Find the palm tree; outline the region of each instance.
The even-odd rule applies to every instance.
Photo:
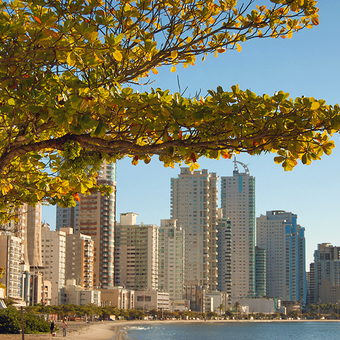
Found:
[[[236,319],[238,319],[238,314],[240,306],[241,306],[239,302],[237,300],[234,305],[234,307],[236,310]]]
[[[219,305],[218,309],[220,313],[221,316],[223,311],[224,313],[225,308],[223,304],[220,304],[220,307]]]

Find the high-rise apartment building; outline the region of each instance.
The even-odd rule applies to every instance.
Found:
[[[231,289],[232,285],[231,274],[231,238],[231,221],[225,217],[223,217],[222,209],[219,209],[218,213],[219,213],[218,223],[217,230],[217,236],[218,240],[217,242],[218,246],[217,250],[218,254],[218,291],[227,293],[229,298],[231,295]]]
[[[232,248],[231,259],[232,263],[231,270],[231,277],[232,283],[231,294],[233,298],[250,297],[255,295],[255,178],[250,175],[248,167],[235,159],[234,166],[233,176],[221,177],[221,206],[224,216],[230,220],[231,224],[231,232]],[[239,171],[237,164],[241,164],[244,168],[244,172]]]
[[[94,192],[90,195],[85,196],[81,196],[79,211],[79,232],[92,237],[94,241],[94,272],[93,281],[94,287],[110,287],[114,286],[114,244],[115,222],[116,200],[116,167],[114,163],[108,164],[104,163],[101,168],[98,174],[98,184],[110,186],[113,188],[113,191],[109,196],[103,195],[99,192]]]
[[[155,225],[136,225],[136,218],[137,214],[133,213],[120,214],[120,223],[116,225],[115,250],[115,286],[123,286],[127,288],[137,290],[158,289],[158,231],[159,227]]]
[[[66,236],[66,258],[67,260],[65,264],[65,280],[75,280],[76,284],[81,287],[87,289],[93,289],[94,259],[93,261],[94,253],[94,242],[90,236],[79,233],[80,234],[74,234],[72,228],[60,228],[60,232],[61,231],[65,232]]]
[[[185,256],[184,249],[185,233],[181,226],[177,225],[177,220],[171,219],[161,220],[161,225],[159,231],[159,258],[158,281],[158,286],[159,290],[169,292],[170,299],[174,301],[183,299],[184,287],[184,262]]]
[[[51,282],[52,291],[51,294],[51,305],[57,305],[61,302],[58,298],[59,290],[64,287],[65,283],[66,240],[66,236],[65,232],[59,231],[51,231],[49,227],[43,224],[41,233],[42,241],[42,258],[43,266],[42,271],[44,280],[47,280]]]
[[[216,173],[208,173],[208,170],[204,169],[200,171],[192,171],[188,168],[181,168],[181,172],[178,178],[171,178],[171,219],[177,219],[185,232],[185,281],[196,282],[209,292],[217,289],[218,268],[217,265],[217,235],[218,183],[219,179]]]
[[[0,267],[4,267],[5,273],[0,279],[0,282],[6,286],[6,297],[13,299],[18,302],[24,298],[23,276],[21,264],[22,258],[22,246],[21,239],[12,235],[7,234],[3,233],[5,234],[0,234]]]
[[[74,233],[75,234],[79,233],[79,214],[80,202],[76,201],[76,206],[68,208],[63,208],[59,206],[57,206],[56,213],[56,230],[58,230],[61,228],[67,228],[71,227],[73,229]]]
[[[328,243],[324,243],[322,244],[318,244],[318,249],[314,253],[314,266],[310,268],[314,270],[313,276],[314,280],[314,302],[315,304],[319,303],[323,304],[327,303],[331,303],[335,304],[339,302],[340,298],[340,247],[332,245]]]
[[[297,224],[297,215],[291,212],[279,211],[268,211],[265,215],[261,215],[257,220],[257,246],[262,249],[266,249],[266,293],[268,298],[279,298],[285,301],[298,301],[301,303],[306,303],[306,286],[305,263],[305,229]]]

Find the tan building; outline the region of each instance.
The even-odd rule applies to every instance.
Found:
[[[208,291],[215,291],[217,288],[218,269],[217,262],[217,231],[218,185],[219,179],[216,173],[209,173],[207,169],[203,169],[198,171],[192,171],[188,168],[181,168],[181,172],[178,178],[171,178],[171,218],[176,219],[185,232],[185,262],[184,281],[198,281],[200,286],[204,287]]]
[[[97,306],[101,306],[101,294],[100,290],[86,289],[82,287],[77,285],[75,280],[67,280],[65,286],[60,290],[59,295],[59,299],[62,304],[66,304],[83,305],[92,304]]]
[[[58,299],[58,294],[60,290],[65,284],[65,265],[66,243],[66,236],[65,232],[59,231],[51,231],[50,228],[43,224],[42,229],[42,253],[43,269],[42,269],[44,280],[50,281],[52,285],[51,301],[52,305],[57,305],[61,302]]]
[[[116,227],[115,263],[116,272],[115,273],[115,286],[123,286],[127,288],[136,290],[141,289],[158,289],[158,231],[159,227],[155,225],[136,225],[136,214],[132,213],[121,214],[120,222]]]
[[[60,228],[60,231],[66,232],[66,258],[67,260],[65,264],[65,279],[75,279],[77,284],[82,287],[88,289],[93,289],[94,258],[94,242],[91,237],[83,234],[73,234],[73,228]]]
[[[110,288],[105,288],[101,289],[101,303],[102,307],[109,306],[115,306],[120,309],[134,309],[135,292],[134,290],[126,289],[122,287],[116,287],[118,286]]]

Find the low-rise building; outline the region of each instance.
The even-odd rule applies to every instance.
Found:
[[[139,291],[135,291],[135,308],[137,309],[141,309],[144,311],[156,309],[157,310],[169,310],[170,308],[170,298],[169,293],[164,292],[160,292],[156,290],[143,290]]]
[[[234,306],[236,302],[239,302],[240,306],[245,307],[247,307],[248,312],[246,313],[256,314],[260,313],[269,314],[274,314],[276,311],[277,306],[277,302],[275,299],[257,298],[233,298],[232,301],[232,305]]]
[[[85,289],[82,287],[75,284],[75,280],[67,280],[66,285],[60,290],[59,295],[59,299],[62,304],[69,304],[82,305],[93,304],[97,306],[101,306],[101,294],[100,290],[93,290]]]
[[[101,291],[101,305],[102,307],[109,306],[115,306],[120,309],[134,309],[135,291],[121,287],[117,286],[119,287],[114,287],[102,288]]]

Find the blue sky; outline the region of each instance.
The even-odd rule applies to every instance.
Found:
[[[204,96],[208,89],[215,89],[219,85],[228,91],[232,85],[238,84],[242,90],[249,89],[260,95],[266,93],[271,95],[280,90],[290,93],[291,97],[304,95],[308,97],[321,98],[333,105],[339,102],[340,58],[340,40],[338,35],[340,24],[338,16],[340,12],[340,1],[336,0],[319,1],[320,25],[311,29],[306,29],[294,34],[292,39],[256,39],[242,44],[242,52],[229,51],[216,57],[210,55],[203,64],[198,59],[195,66],[184,69],[178,65],[177,72],[172,74],[169,67],[160,68],[158,75],[153,77],[152,87],[168,88],[173,92],[178,91],[177,76],[179,77],[182,90],[188,87],[185,96],[191,96],[200,91]],[[256,179],[256,217],[270,210],[281,210],[292,211],[298,215],[298,221],[306,230],[307,255],[306,270],[313,258],[313,252],[318,243],[328,242],[340,246],[339,218],[340,202],[339,196],[340,190],[339,172],[340,168],[340,147],[339,134],[332,137],[338,146],[330,156],[324,156],[321,161],[317,161],[308,166],[300,164],[291,172],[285,172],[280,165],[276,165],[273,160],[275,154],[269,154],[258,156],[238,155],[237,159],[248,165],[250,172]],[[119,161],[117,165],[117,220],[120,213],[133,212],[138,214],[137,222],[160,224],[160,219],[170,218],[170,177],[177,177],[180,171],[177,165],[175,169],[165,168],[154,156],[150,164],[133,166],[130,158]],[[200,168],[215,172],[220,176],[232,176],[233,164],[229,159],[216,161],[199,159]],[[43,219],[53,227],[55,223],[55,208],[45,207],[43,211]],[[146,91],[149,87],[143,86],[139,91]],[[268,2],[257,0],[256,5]]]

